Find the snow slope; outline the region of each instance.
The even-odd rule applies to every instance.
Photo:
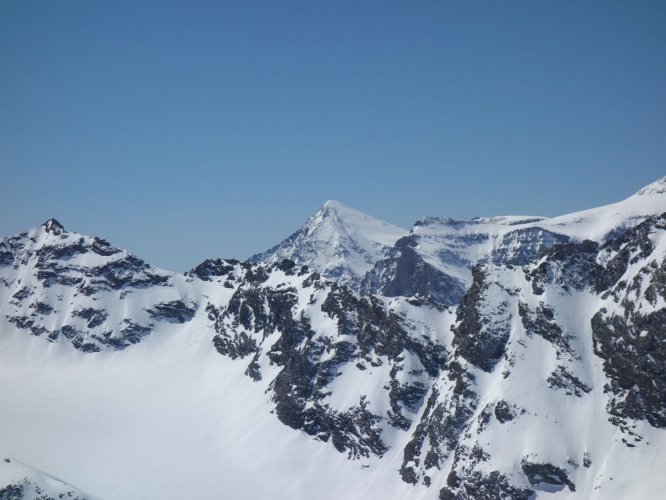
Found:
[[[385,252],[389,248],[401,237],[407,234],[407,230],[403,229],[360,212],[334,200],[329,200],[296,232],[284,241],[267,251],[251,257],[249,261],[270,263],[286,258],[293,260],[300,265],[307,265],[319,271],[323,276],[334,279],[357,290],[361,279],[377,260],[382,258]]]
[[[222,357],[211,347],[210,337],[198,335],[196,323],[181,330],[156,334],[140,344],[124,351],[85,354],[38,338],[4,337],[0,342],[0,371],[3,382],[0,386],[0,441],[5,452],[49,471],[104,499],[269,498],[283,499],[308,498],[312,491],[323,491],[328,498],[367,498],[377,484],[370,469],[363,469],[360,461],[349,461],[330,446],[283,426],[271,413],[265,389],[242,374],[246,367]],[[392,480],[393,499],[410,490],[395,474],[379,474]],[[383,464],[372,463],[372,470],[383,470]]]

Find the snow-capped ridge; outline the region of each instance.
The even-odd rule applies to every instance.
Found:
[[[408,237],[400,240],[373,267],[362,280],[361,292],[367,294],[376,293],[388,296],[410,295],[416,293],[425,294],[448,305],[457,304],[466,288],[472,284],[471,267],[480,263],[499,263],[522,265],[553,245],[589,239],[599,243],[618,236],[650,217],[666,212],[666,176],[642,189],[639,193],[616,203],[554,217],[518,216],[477,217],[467,221],[441,217],[425,217],[415,223]]]
[[[654,182],[649,184],[638,191],[634,196],[640,196],[660,194],[666,193],[666,175]]]
[[[407,230],[378,219],[343,204],[335,200],[328,200],[296,232],[274,247],[249,259],[250,262],[263,262],[268,263],[287,258],[300,265],[307,265],[319,271],[326,277],[333,279],[357,289],[363,276],[399,238],[407,234]]]

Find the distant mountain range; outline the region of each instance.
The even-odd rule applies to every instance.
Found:
[[[158,269],[104,240],[68,231],[54,218],[34,229],[0,240],[0,455],[0,499],[99,498],[346,498],[409,499],[659,498],[666,487],[666,247],[666,176],[619,203],[558,217],[502,216],[460,221],[428,216],[407,231],[330,200],[288,239],[246,261],[211,259],[182,274]],[[75,488],[38,470],[67,479]]]

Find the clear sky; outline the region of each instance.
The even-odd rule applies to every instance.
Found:
[[[335,199],[406,228],[423,215],[468,218],[481,215],[518,214],[554,215],[617,201],[666,173],[666,1],[629,1],[318,1],[160,2],[4,0],[0,5],[0,235],[13,234],[56,216],[68,229],[103,236],[158,266],[184,271],[209,256],[246,258],[288,236],[327,199]]]

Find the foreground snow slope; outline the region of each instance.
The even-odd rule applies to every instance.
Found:
[[[282,425],[270,412],[264,388],[243,375],[245,367],[220,356],[210,346],[210,338],[198,336],[194,325],[179,331],[156,336],[129,350],[88,355],[36,338],[3,338],[0,342],[1,401],[0,438],[4,452],[40,467],[104,499],[255,498],[310,498],[313,491],[323,492],[321,498],[372,498],[373,491],[391,493],[387,498],[399,498],[411,489],[377,461],[364,470],[360,461],[351,461],[328,445]],[[381,479],[392,482],[383,489],[379,483]]]

